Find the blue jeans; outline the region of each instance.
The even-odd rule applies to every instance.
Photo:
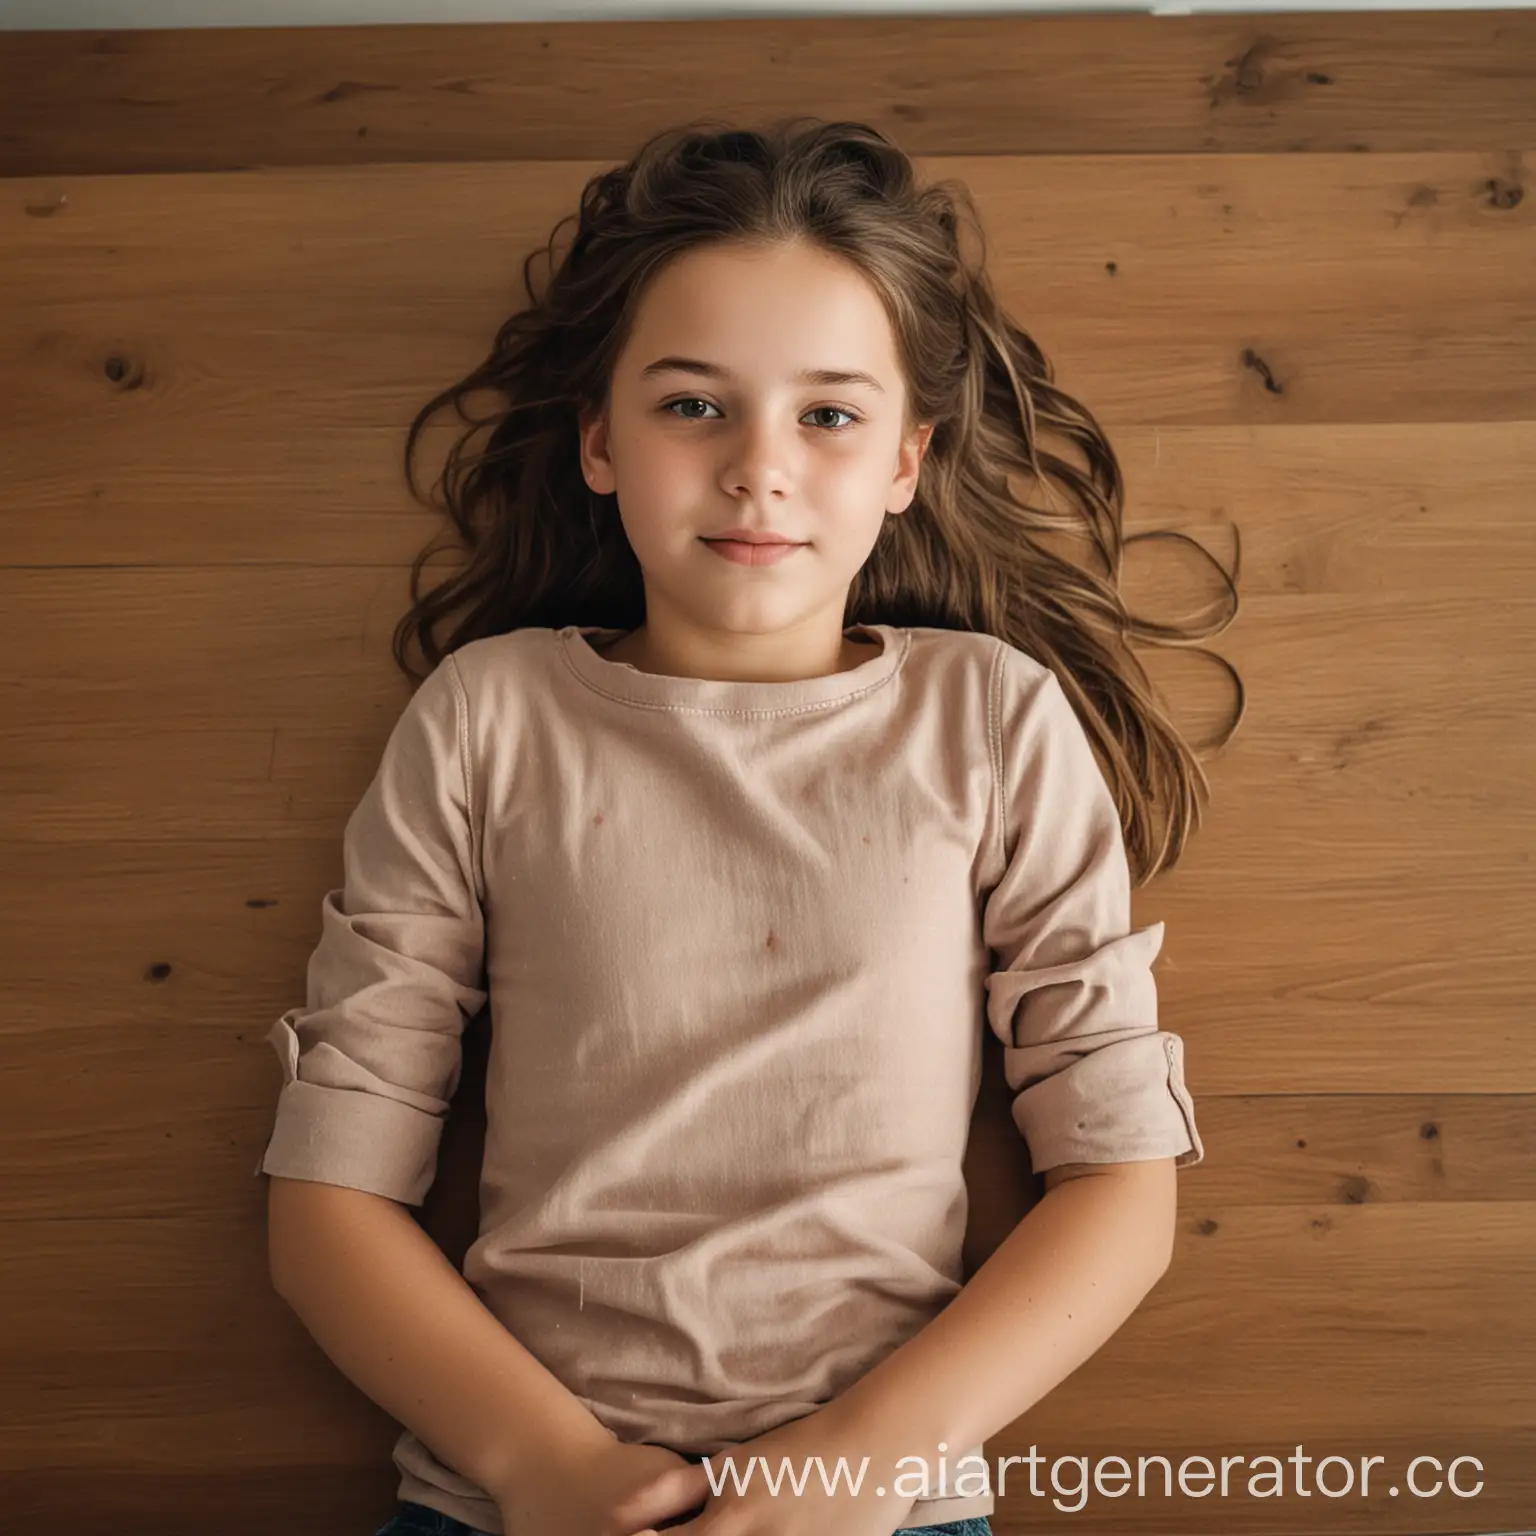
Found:
[[[412,1501],[401,1501],[398,1511],[374,1536],[488,1536],[454,1518]],[[933,1525],[911,1528],[904,1536],[992,1536],[989,1520],[983,1515]]]

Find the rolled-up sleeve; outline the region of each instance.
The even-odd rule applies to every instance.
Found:
[[[483,900],[471,789],[467,700],[456,660],[449,654],[419,685],[391,732],[374,777],[349,818],[343,834],[344,884],[321,899],[321,936],[308,964],[305,1006],[284,1012],[267,1035],[284,1069],[273,1129],[256,1172],[362,1189],[411,1206],[421,1205],[433,1181],[444,1120],[460,1077],[462,1028],[485,1003]]]
[[[1011,1110],[1037,1173],[1061,1164],[1136,1161],[1172,1156],[1179,1168],[1199,1163],[1204,1153],[1184,1075],[1182,1039],[1158,1027],[1156,987],[1151,968],[1164,940],[1163,923],[1133,930],[1130,918],[1130,878],[1119,813],[1084,730],[1054,673],[1005,643],[994,690],[994,757],[1002,874],[982,905],[983,936],[997,963],[985,980],[987,1021],[1004,1046],[1004,1072],[1014,1096]]]

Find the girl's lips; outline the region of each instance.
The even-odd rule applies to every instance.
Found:
[[[745,565],[769,565],[777,563],[805,545],[794,543],[752,543],[743,541],[703,539],[706,545],[723,558]]]

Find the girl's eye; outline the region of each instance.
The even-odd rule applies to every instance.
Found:
[[[810,414],[820,411],[833,412],[848,418],[847,423],[839,426],[823,427],[823,431],[834,434],[848,431],[862,422],[862,418],[853,412],[841,407],[831,406],[812,407]],[[667,402],[660,407],[661,411],[671,413],[674,407],[685,404],[700,404],[712,407],[711,403],[703,400],[699,397],[683,397]],[[677,417],[674,419],[696,421],[708,418],[694,417]]]

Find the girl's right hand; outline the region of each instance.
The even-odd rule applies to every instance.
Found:
[[[505,1536],[656,1536],[665,1523],[700,1511],[711,1492],[705,1468],[666,1448],[611,1440],[582,1450],[548,1469],[548,1473],[496,1496]]]

